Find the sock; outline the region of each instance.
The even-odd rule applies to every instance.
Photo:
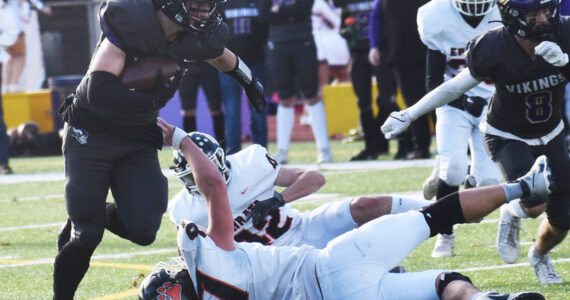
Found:
[[[409,211],[410,210],[414,210],[432,204],[432,201],[415,199],[396,196],[397,195],[392,195],[392,206],[390,214],[396,214]]]
[[[196,117],[194,116],[184,116],[183,119],[183,123],[184,131],[189,132],[197,131],[196,130]]]
[[[223,113],[218,113],[220,114],[212,115],[215,138],[222,146],[222,148],[225,149],[225,123],[224,125],[225,120],[224,115]]]
[[[53,283],[54,299],[61,300],[73,299],[75,293],[79,284],[87,271],[89,267],[90,259],[95,249],[91,249],[80,247],[68,242],[62,249],[57,256],[54,263],[54,271],[53,275],[54,279]]]
[[[120,237],[129,240],[129,236],[126,230],[119,217],[116,205],[115,203],[106,203],[106,221],[105,228]]]
[[[277,149],[287,151],[289,147],[290,139],[294,124],[294,108],[290,107],[285,107],[281,105],[278,105],[277,114]]]
[[[522,208],[520,203],[520,199],[515,199],[506,204],[507,211],[512,215],[521,218],[528,218],[527,214],[526,214]]]
[[[505,194],[506,201],[509,202],[512,200],[519,198],[524,195],[523,194],[523,189],[520,182],[513,182],[511,183],[506,183],[502,184]]]
[[[325,108],[322,100],[317,103],[313,105],[308,105],[311,121],[311,127],[316,141],[317,149],[321,151],[329,149],[327,122]]]

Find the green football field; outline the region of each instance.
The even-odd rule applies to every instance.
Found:
[[[58,229],[66,219],[65,202],[63,196],[62,157],[12,159],[10,163],[17,175],[0,176],[0,279],[0,299],[52,299],[52,286],[53,260],[57,253],[55,243]],[[407,271],[417,271],[429,269],[446,269],[457,270],[469,276],[480,289],[504,292],[528,290],[540,291],[549,299],[570,299],[570,243],[567,239],[550,254],[558,273],[564,280],[564,284],[542,285],[538,283],[532,269],[527,263],[526,254],[542,218],[523,220],[521,235],[521,256],[515,264],[505,264],[496,253],[495,241],[499,215],[497,210],[479,223],[457,226],[454,256],[450,258],[432,259],[430,254],[436,239],[427,240],[402,263]],[[91,265],[76,294],[76,299],[136,299],[136,292],[143,278],[150,273],[155,263],[176,255],[176,231],[166,215],[156,240],[151,246],[142,247],[121,239],[108,232],[92,258]],[[336,163],[326,165],[321,169],[328,182],[316,195],[301,200],[293,206],[301,210],[311,209],[326,201],[359,195],[397,193],[420,197],[421,182],[431,173],[430,161],[419,161],[400,168],[368,167],[364,164],[349,165]],[[293,164],[305,164],[309,167],[316,167],[313,163],[316,157],[314,143],[293,143],[288,160]],[[345,162],[363,146],[361,142],[344,144],[336,141],[331,144],[334,162]],[[160,153],[162,168],[170,167],[171,150],[165,150]],[[182,188],[174,177],[169,177],[169,191],[172,196]],[[394,153],[380,157],[379,160],[390,160]],[[276,146],[270,145],[269,152],[274,152]]]

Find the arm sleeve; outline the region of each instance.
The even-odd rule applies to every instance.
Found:
[[[376,0],[372,9],[369,21],[369,32],[370,48],[379,48],[382,35],[381,20],[381,0]]]
[[[427,94],[414,105],[407,109],[407,111],[411,119],[414,120],[427,113],[458,98],[473,87],[480,83],[480,81],[473,77],[468,69],[464,69],[454,78],[445,82]]]
[[[428,49],[426,56],[426,89],[428,92],[431,91],[444,82],[444,75],[446,64],[446,56],[442,53],[438,51],[434,50]]]

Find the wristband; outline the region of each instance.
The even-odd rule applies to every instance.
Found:
[[[172,137],[172,148],[177,151],[180,150],[180,144],[185,137],[187,137],[187,133],[183,130],[177,127],[176,126]]]

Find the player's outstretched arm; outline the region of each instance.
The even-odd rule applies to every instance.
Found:
[[[246,64],[237,56],[228,49],[224,49],[223,54],[216,58],[211,60],[206,61],[219,70],[236,79],[244,89],[250,105],[259,113],[261,113],[265,110],[266,102],[263,92],[263,86],[259,80],[254,75]]]
[[[445,82],[427,94],[414,105],[402,111],[392,113],[382,126],[381,129],[386,138],[392,138],[404,132],[414,120],[440,106],[447,104],[456,99],[475,86],[482,81],[473,77],[468,69],[465,69],[454,78]]]
[[[173,145],[173,148],[182,150],[190,168],[193,170],[193,174],[196,184],[206,199],[208,212],[209,222],[207,233],[218,246],[225,250],[234,250],[233,237],[233,219],[228,197],[226,184],[217,168],[214,164],[188,137],[186,133],[181,129],[173,126],[161,118],[158,118],[158,125],[162,129],[165,145]]]

